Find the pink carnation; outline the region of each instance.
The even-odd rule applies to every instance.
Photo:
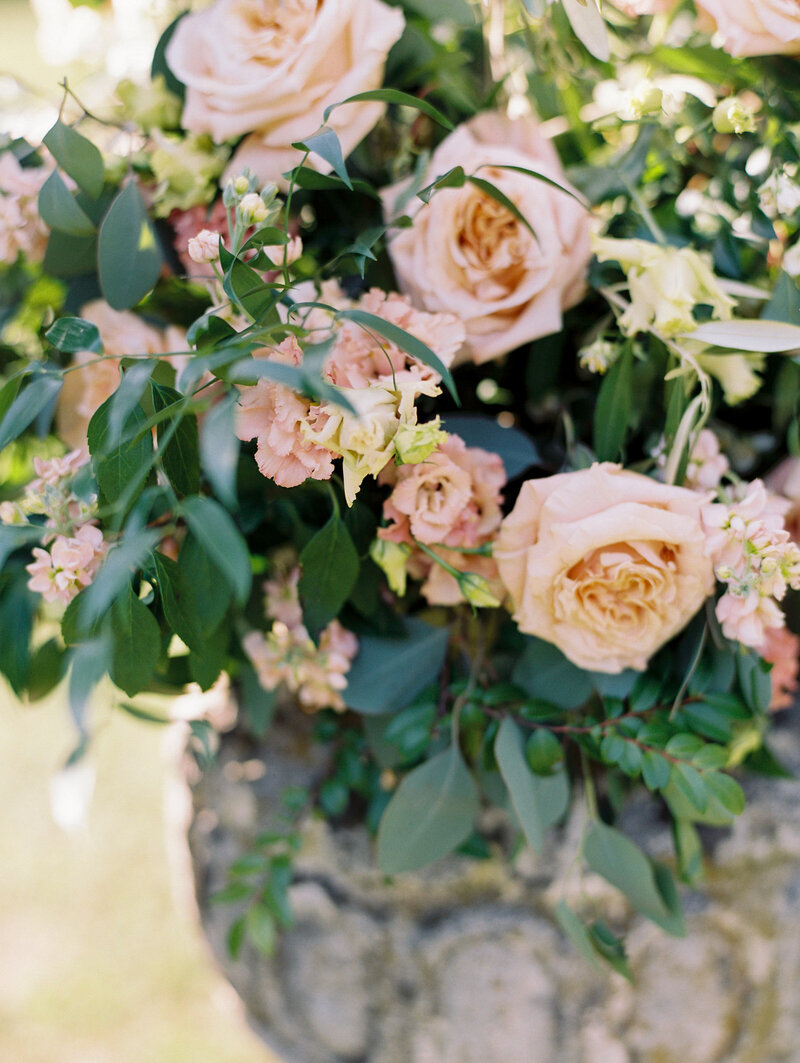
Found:
[[[28,585],[30,589],[41,594],[46,601],[67,604],[86,586],[92,582],[107,553],[107,546],[99,529],[91,525],[83,525],[72,538],[60,535],[55,538],[49,551],[37,547],[33,549],[34,561],[25,568],[31,575]]]
[[[410,371],[428,379],[440,379],[434,370],[415,359],[395,345],[353,322],[344,321],[337,334],[333,350],[326,363],[325,372],[335,385],[356,388],[368,386],[373,381],[390,382],[395,375]],[[415,309],[407,298],[396,293],[386,293],[376,288],[366,293],[355,305],[358,309],[374,314],[406,331],[427,345],[448,368],[466,339],[464,325],[455,315],[447,313],[430,313]]]
[[[474,548],[487,541],[501,522],[502,489],[507,481],[502,461],[497,455],[475,447],[468,447],[460,437],[451,434],[443,445],[424,462],[400,466],[395,473],[390,469],[389,475],[396,475],[394,490],[384,504],[384,516],[393,523],[379,533],[382,537],[397,542],[413,543],[415,539],[428,545],[441,544],[452,547]]]
[[[798,686],[798,669],[800,665],[800,637],[787,629],[774,627],[767,630],[766,638],[761,650],[762,657],[773,665],[770,675],[772,686],[772,699],[769,706],[771,711],[789,708],[793,703]]]
[[[263,378],[253,386],[243,387],[240,392],[236,434],[242,440],[257,439],[256,461],[261,473],[283,487],[295,487],[309,478],[327,481],[333,473],[333,456],[330,451],[305,439],[302,426],[307,423],[310,403],[285,387]],[[299,365],[302,359],[302,352],[295,338],[290,336],[276,350],[266,354],[270,360],[290,365]]]

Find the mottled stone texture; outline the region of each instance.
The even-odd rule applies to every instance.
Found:
[[[540,857],[525,851],[513,867],[502,862],[450,859],[429,870],[388,881],[374,868],[370,841],[361,829],[330,830],[324,823],[309,823],[292,898],[297,920],[270,962],[246,946],[236,963],[226,953],[225,934],[235,912],[228,906],[208,905],[208,896],[224,884],[226,870],[255,834],[271,828],[281,791],[288,784],[307,784],[314,776],[303,734],[277,728],[262,751],[235,732],[223,739],[218,763],[192,782],[192,817],[189,835],[196,890],[205,931],[223,968],[244,1001],[253,1026],[286,1063],[800,1063],[800,782],[756,779],[748,782],[749,808],[732,830],[712,832],[707,889],[685,895],[690,934],[686,940],[671,939],[651,924],[632,917],[618,895],[593,875],[584,880],[582,898],[618,927],[627,927],[635,987],[610,972],[593,970],[560,934],[550,916],[582,827],[577,813]],[[651,801],[633,804],[624,827],[653,853],[670,857],[669,831]],[[784,760],[800,768],[800,743],[787,727],[775,745]],[[489,824],[502,842],[503,824]]]

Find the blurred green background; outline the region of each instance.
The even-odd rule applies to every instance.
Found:
[[[77,740],[61,696],[41,706],[21,706],[3,685],[0,689],[0,1037],[1,1063],[278,1063],[246,1028],[236,996],[216,970],[188,905],[173,897],[164,836],[163,805],[167,767],[162,750],[164,730],[106,711],[89,755],[97,771],[96,789],[85,830],[68,835],[52,822],[49,785]],[[35,52],[35,22],[26,0],[0,0],[0,105],[13,114],[13,75],[57,102],[62,71],[49,68]]]

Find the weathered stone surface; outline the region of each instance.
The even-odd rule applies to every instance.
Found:
[[[500,862],[451,859],[421,873],[400,876],[391,884],[375,869],[368,835],[359,828],[334,832],[318,821],[308,826],[292,892],[297,925],[284,936],[272,962],[245,946],[239,961],[231,961],[224,941],[233,912],[207,903],[251,838],[273,825],[283,787],[311,782],[321,765],[310,763],[303,735],[276,730],[264,754],[264,773],[242,768],[260,753],[235,733],[224,738],[217,765],[192,781],[193,815],[188,833],[201,918],[217,957],[245,1003],[253,1025],[286,1063],[800,1063],[800,782],[758,779],[748,784],[749,807],[731,831],[713,831],[707,888],[685,896],[690,935],[676,940],[629,914],[623,901],[598,878],[587,876],[582,890],[612,922],[626,926],[636,985],[590,967],[561,935],[550,916],[582,826],[576,815],[541,855],[524,854],[513,866]],[[671,847],[667,825],[656,817],[652,801],[631,806],[625,826],[651,853],[668,857]],[[788,728],[779,738],[783,760],[800,769],[800,743]]]

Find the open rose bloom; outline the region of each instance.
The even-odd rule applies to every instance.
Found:
[[[308,829],[358,832],[385,881],[451,854],[515,861],[524,841],[538,852],[537,877],[552,873],[546,831],[564,821],[563,838],[583,838],[564,890],[558,919],[582,951],[626,974],[620,907],[604,915],[598,875],[667,932],[684,930],[672,876],[695,885],[701,866],[699,825],[727,826],[743,808],[745,770],[770,764],[769,728],[792,727],[800,647],[800,0],[532,0],[523,4],[426,5],[413,0],[199,0],[165,30],[149,78],[80,104],[70,92],[45,138],[0,137],[0,442],[0,651],[0,667],[17,695],[37,694],[66,674],[74,713],[103,674],[124,700],[148,691],[223,690],[226,710],[193,729],[217,749],[231,726],[257,760],[275,738],[311,761],[313,780],[280,813],[287,829],[258,842],[262,865],[230,935],[269,948],[288,927],[290,864]],[[647,790],[676,822],[674,857],[656,865],[621,835],[624,795]]]

